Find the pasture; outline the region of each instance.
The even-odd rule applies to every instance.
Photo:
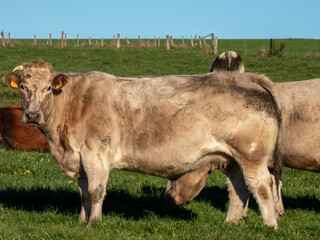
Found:
[[[206,186],[196,199],[185,206],[177,207],[166,202],[161,199],[168,180],[143,174],[121,171],[111,173],[108,185],[108,191],[104,204],[102,221],[89,228],[84,224],[77,222],[80,206],[77,181],[69,178],[63,173],[48,153],[31,153],[14,150],[10,150],[0,147],[0,240],[5,239],[213,239],[320,239],[320,174],[284,168],[283,173],[283,186],[282,191],[285,210],[285,215],[278,222],[278,230],[276,231],[263,225],[261,215],[255,201],[251,199],[247,218],[236,225],[224,223],[228,202],[228,196],[224,175],[217,171],[212,173]],[[9,72],[16,66],[27,61],[38,59],[51,63],[56,71],[73,72],[101,71],[120,76],[156,76],[176,74],[199,74],[208,72],[211,62],[215,57],[212,49],[184,48],[174,48],[167,52],[164,48],[122,48],[118,50],[106,47],[74,47],[70,39],[67,48],[47,47],[44,41],[38,40],[38,46],[31,46],[32,40],[20,40],[21,44],[14,47],[0,48],[0,77]],[[240,52],[247,72],[263,73],[274,81],[294,81],[315,78],[320,78],[320,40],[287,39],[289,40],[278,40],[286,43],[285,56],[281,58],[260,57],[258,53],[263,49],[268,50],[270,40],[219,40],[219,52],[233,50]],[[0,84],[0,107],[19,104],[20,93]]]

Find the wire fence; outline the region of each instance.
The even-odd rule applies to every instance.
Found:
[[[70,42],[73,47],[87,46],[112,47],[118,49],[124,47],[139,47],[141,48],[146,47],[150,48],[151,47],[165,47],[168,51],[172,48],[182,47],[189,48],[213,48],[214,54],[218,54],[218,38],[212,33],[204,36],[196,35],[191,35],[189,39],[185,39],[183,35],[179,40],[174,40],[172,36],[166,35],[165,43],[164,44],[161,38],[155,36],[153,39],[149,38],[148,39],[142,38],[138,34],[138,39],[129,39],[126,37],[121,39],[120,34],[114,35],[112,39],[96,38],[80,39],[79,34],[77,34],[76,38],[68,38],[68,34],[62,31],[60,36],[62,38],[53,38],[51,32],[47,38],[40,38],[38,39],[35,33],[31,44],[34,46],[38,46],[38,40],[50,47],[55,47],[64,48],[71,45],[67,42]],[[6,37],[3,31],[1,33],[1,42],[3,47],[20,45],[19,39],[11,38],[11,34],[9,32]]]

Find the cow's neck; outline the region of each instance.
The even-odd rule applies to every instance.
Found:
[[[47,138],[49,142],[56,143],[60,142],[59,141],[59,128],[61,128],[61,126],[64,126],[66,114],[70,105],[70,97],[67,97],[69,93],[67,88],[59,96],[55,96],[53,105],[51,111],[47,120],[45,124],[44,125],[39,127],[40,130],[44,133]]]

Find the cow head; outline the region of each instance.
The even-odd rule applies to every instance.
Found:
[[[8,74],[3,77],[3,81],[11,88],[19,88],[21,92],[21,103],[23,111],[22,122],[32,126],[40,126],[44,124],[51,112],[52,106],[54,103],[54,95],[57,95],[61,93],[62,89],[68,82],[68,75],[54,73],[50,64],[39,61],[34,61],[20,65],[15,68],[12,73]]]
[[[210,72],[217,71],[231,71],[243,73],[245,70],[243,62],[241,56],[237,53],[233,51],[228,51],[220,54],[212,63],[210,68]]]

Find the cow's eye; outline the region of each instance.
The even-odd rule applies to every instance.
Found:
[[[23,85],[20,85],[20,89],[24,90],[25,89]]]
[[[52,91],[50,90],[52,89],[50,85],[47,90],[48,91]]]
[[[25,78],[30,78],[31,76],[32,75],[29,74],[25,75]]]

